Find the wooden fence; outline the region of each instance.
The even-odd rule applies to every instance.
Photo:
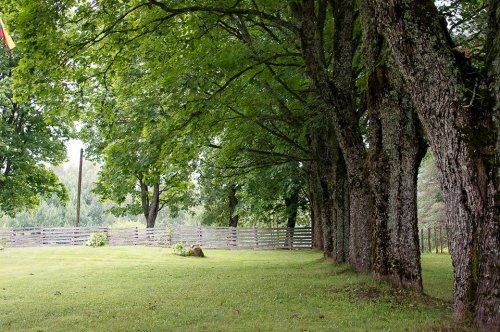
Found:
[[[312,248],[312,232],[311,228],[241,228],[205,227],[173,227],[170,240],[173,244],[180,242],[187,244],[199,243],[203,248],[255,249],[308,249]]]
[[[43,227],[21,228],[0,228],[0,244],[6,247],[64,246],[75,245],[83,245],[90,239],[92,232],[104,232],[107,236],[108,244],[112,246],[127,245],[142,245],[167,247],[178,242],[186,244],[198,244],[204,248],[253,249],[308,249],[312,247],[312,233],[311,228],[233,228],[211,227],[188,227],[160,228],[118,228],[96,227],[53,227],[47,228]]]

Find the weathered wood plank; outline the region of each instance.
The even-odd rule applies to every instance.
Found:
[[[293,229],[279,228],[233,228],[188,226],[150,229],[140,228],[110,228],[99,226],[95,227],[62,227],[0,228],[0,243],[5,246],[45,246],[68,245],[84,245],[94,232],[104,232],[107,236],[109,245],[129,245],[168,246],[180,242],[187,244],[199,244],[205,248],[257,249],[308,249],[312,247],[312,233],[311,228],[297,228]]]

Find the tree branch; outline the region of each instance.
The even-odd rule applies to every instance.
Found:
[[[149,3],[160,8],[164,11],[170,13],[178,15],[179,14],[199,12],[207,12],[218,13],[226,15],[253,15],[277,24],[286,28],[291,31],[297,35],[299,35],[299,29],[291,23],[273,15],[268,14],[258,10],[259,9],[247,9],[235,8],[235,6],[229,8],[210,6],[193,6],[182,8],[173,8],[159,1],[155,0],[150,0]]]

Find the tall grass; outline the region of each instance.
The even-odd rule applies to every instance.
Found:
[[[249,251],[205,250],[206,258],[182,257],[174,255],[170,249],[139,247],[57,247],[10,249],[0,250],[0,331],[234,331],[423,331],[455,328],[450,322],[452,285],[449,281],[451,266],[445,255],[434,255],[438,258],[423,257],[425,277],[429,284],[428,296],[397,290],[383,283],[373,281],[369,276],[358,274],[345,266],[321,259],[322,253],[314,251]],[[432,275],[437,270],[445,278],[441,281]]]

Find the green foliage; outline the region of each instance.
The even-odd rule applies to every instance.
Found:
[[[18,212],[15,218],[6,216],[0,217],[0,227],[48,227],[75,226],[77,197],[78,173],[78,166],[71,163],[51,168],[60,180],[68,190],[69,199],[64,206],[56,197],[42,198],[41,203],[37,209],[32,211]],[[82,183],[82,194],[80,220],[80,226],[105,226],[118,228],[131,227],[145,227],[143,217],[129,214],[118,217],[106,212],[113,208],[113,203],[109,202],[103,203],[99,201],[99,197],[92,192],[94,182],[97,181],[98,176],[99,166],[95,165],[90,162],[84,160],[83,166]],[[158,214],[157,226],[176,225],[197,225],[199,222],[196,215],[190,214],[184,211],[179,211],[174,218],[168,208],[163,210]]]
[[[34,209],[40,205],[42,197],[49,197],[55,196],[59,201],[64,202],[68,200],[67,190],[57,177],[53,170],[48,167],[49,164],[56,165],[62,162],[66,157],[65,141],[70,137],[71,121],[66,118],[57,116],[47,111],[46,105],[39,104],[39,100],[32,95],[27,96],[22,100],[17,100],[14,95],[12,76],[12,72],[19,68],[18,62],[23,59],[23,53],[16,49],[12,51],[10,56],[0,55],[0,214],[6,214],[13,216],[20,211]]]
[[[190,248],[185,246],[183,243],[179,242],[172,246],[173,253],[180,256],[190,256]]]
[[[204,257],[204,256],[203,252],[199,246],[194,246],[186,247],[183,243],[179,242],[172,246],[173,253],[176,255],[183,256],[183,257],[190,256]]]
[[[457,46],[468,48],[474,53],[477,58],[483,51],[483,46],[485,42],[485,34],[484,27],[486,26],[487,14],[487,5],[488,1],[482,0],[471,0],[467,1],[457,0],[441,1],[438,7],[440,13],[446,20],[451,33],[451,36]]]
[[[85,243],[85,246],[91,246],[96,247],[105,246],[107,243],[107,235],[103,232],[93,232],[91,235],[90,239]]]
[[[299,52],[300,42],[291,37],[290,12],[279,2],[259,1],[259,10],[277,15],[265,24],[255,24],[256,16],[223,15],[209,11],[179,13],[172,16],[156,5],[151,8],[135,2],[75,3],[66,7],[55,1],[40,3],[12,3],[15,26],[20,32],[22,41],[19,45],[34,55],[24,60],[17,77],[21,89],[43,92],[43,96],[64,96],[65,101],[81,111],[83,124],[81,137],[88,145],[91,157],[104,163],[95,191],[104,199],[119,203],[112,210],[117,215],[144,211],[140,193],[136,189],[139,180],[150,188],[158,184],[162,186],[162,204],[173,210],[181,206],[186,208],[195,204],[198,198],[192,188],[192,173],[217,177],[221,187],[201,189],[219,194],[218,198],[207,201],[206,208],[211,209],[217,202],[219,212],[226,207],[224,183],[239,183],[246,198],[240,205],[248,224],[259,222],[282,224],[284,219],[283,202],[289,189],[295,186],[305,187],[305,175],[298,164],[308,158],[306,135],[311,118],[308,110],[309,84]],[[249,186],[268,170],[274,174],[287,172],[279,169],[289,163],[297,170],[292,178],[281,175],[268,182],[269,187]],[[41,44],[31,19],[40,25],[40,30],[61,37]],[[233,10],[234,3],[218,2],[222,12]],[[43,82],[30,80],[34,67],[44,78]],[[238,3],[237,7],[248,10],[249,3]],[[278,21],[287,28],[282,30],[274,25]],[[216,184],[210,181],[199,182],[211,186]],[[330,19],[325,25],[331,30],[332,24]],[[269,203],[264,203],[264,197],[272,197]],[[211,217],[210,223],[221,222]],[[59,68],[54,68],[54,64],[65,64]],[[39,14],[30,19],[31,12]],[[268,216],[270,208],[276,210]]]
[[[295,190],[299,190],[299,200],[297,208],[299,216],[298,225],[309,225],[310,221],[308,214],[308,204],[305,183],[305,174],[301,164],[289,162],[284,164],[280,164],[263,168],[258,168],[233,177],[224,178],[222,174],[218,176],[213,174],[214,170],[205,167],[203,175],[200,179],[201,193],[201,200],[205,202],[202,224],[207,225],[213,225],[228,226],[229,215],[228,200],[228,187],[234,182],[238,183],[236,195],[238,202],[235,213],[239,215],[240,219],[239,224],[245,226],[264,226],[285,227],[287,223],[287,214],[285,201]]]
[[[425,229],[439,225],[445,225],[445,209],[442,192],[439,183],[439,172],[435,164],[431,153],[429,152],[422,162],[419,170],[419,174],[417,182],[417,205],[418,211],[419,227]]]

